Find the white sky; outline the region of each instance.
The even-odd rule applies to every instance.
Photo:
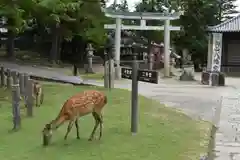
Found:
[[[142,1],[140,0],[127,0],[128,2],[129,9],[132,11],[133,10],[136,3]],[[239,7],[237,8],[240,12],[240,0],[237,0],[237,3],[235,4]],[[108,5],[113,3],[115,1],[113,0],[108,0]],[[117,0],[119,4],[121,1],[121,0]]]

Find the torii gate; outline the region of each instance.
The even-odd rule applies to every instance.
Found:
[[[171,26],[170,24],[170,20],[175,20],[180,18],[180,13],[164,13],[142,12],[124,12],[114,11],[106,9],[103,9],[104,12],[106,17],[116,18],[116,24],[105,24],[104,27],[106,29],[115,29],[115,50],[116,72],[116,78],[119,79],[121,78],[120,59],[121,34],[121,30],[164,30],[164,71],[165,69],[164,75],[167,77],[171,76],[170,75],[170,51],[169,53],[170,45],[170,31],[179,31],[181,27],[175,26]],[[165,21],[164,26],[147,26],[146,24],[146,20],[161,20]],[[127,19],[138,20],[142,21],[140,25],[123,25],[122,23],[122,19]]]

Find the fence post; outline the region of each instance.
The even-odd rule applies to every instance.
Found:
[[[25,103],[27,106],[27,85],[30,78],[30,76],[28,74],[24,73],[24,80],[23,84],[24,88],[24,97]]]
[[[28,81],[30,78],[30,76],[28,74],[24,73],[24,88],[26,88]]]
[[[13,130],[17,130],[20,129],[21,123],[20,108],[20,91],[19,84],[13,84],[12,87],[12,106],[13,122]]]
[[[109,78],[108,76],[109,80],[109,89],[115,88],[114,87],[115,73],[116,69],[115,69],[114,64],[114,60],[113,59],[109,59],[109,64],[108,62],[109,68],[108,67],[109,71]],[[120,66],[119,68],[121,68]],[[114,68],[115,70],[114,72]]]
[[[0,72],[1,76],[1,87],[5,87],[6,83],[4,69],[4,67],[1,67],[1,74]]]
[[[109,64],[107,52],[105,52],[104,55],[104,62],[105,60],[104,65],[104,86],[105,88],[109,88],[109,73],[108,66],[109,68],[108,62]]]
[[[11,73],[10,69],[7,69],[7,88],[10,89],[11,89],[12,85],[12,80]]]
[[[20,73],[19,74],[19,78],[20,92],[21,96],[24,96],[24,92],[25,88],[24,83],[24,74]]]
[[[26,100],[27,108],[27,115],[28,117],[32,117],[33,115],[33,80],[29,79],[27,83],[27,88],[26,86],[25,94],[27,98]]]
[[[18,77],[18,73],[16,71],[12,71],[11,74],[13,82],[13,84],[19,84]]]

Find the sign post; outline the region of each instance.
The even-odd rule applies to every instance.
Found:
[[[132,83],[131,102],[131,132],[133,135],[137,134],[138,128],[138,81],[148,82],[149,83],[153,83],[157,84],[158,82],[158,73],[157,71],[149,70],[139,70],[137,56],[136,47],[139,47],[135,44],[131,47],[133,55],[132,68],[122,67],[121,70],[121,77],[127,79],[132,79]]]
[[[132,101],[131,105],[132,109],[131,107],[131,130],[132,134],[136,134],[138,129],[138,68],[137,55],[134,51],[133,53],[133,57],[132,70],[132,95],[131,99],[132,97],[131,103]]]

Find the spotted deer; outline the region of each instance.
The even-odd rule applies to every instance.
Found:
[[[42,86],[39,82],[35,81],[33,81],[32,92],[32,96],[34,100],[35,98],[35,103],[36,107],[40,107],[40,105],[42,105],[44,99],[44,95]],[[24,100],[25,102],[25,109],[27,106],[26,97],[23,97],[21,94],[20,99],[20,100]],[[40,99],[40,104],[39,102]]]
[[[49,123],[45,125],[45,126],[42,132],[43,134],[43,145],[45,146],[49,145],[52,135],[52,131],[53,131],[60,127],[64,122],[69,121],[66,134],[65,133],[64,139],[66,140],[75,122],[75,124],[77,137],[77,139],[80,139],[79,133],[79,129],[78,120],[81,117],[89,114],[92,113],[93,117],[95,120],[95,124],[92,132],[90,136],[89,141],[93,140],[96,130],[100,123],[100,127],[99,140],[100,140],[102,136],[102,126],[103,122],[102,111],[103,107],[107,104],[107,99],[106,95],[102,92],[95,90],[88,90],[74,95],[67,100],[64,104],[60,112],[56,118]]]
[[[33,95],[34,100],[35,98],[35,103],[36,107],[40,107],[40,105],[42,105],[44,99],[44,95],[43,91],[42,86],[39,82],[35,81],[33,81],[33,93],[32,91]],[[38,103],[39,101],[40,99],[40,103]]]

